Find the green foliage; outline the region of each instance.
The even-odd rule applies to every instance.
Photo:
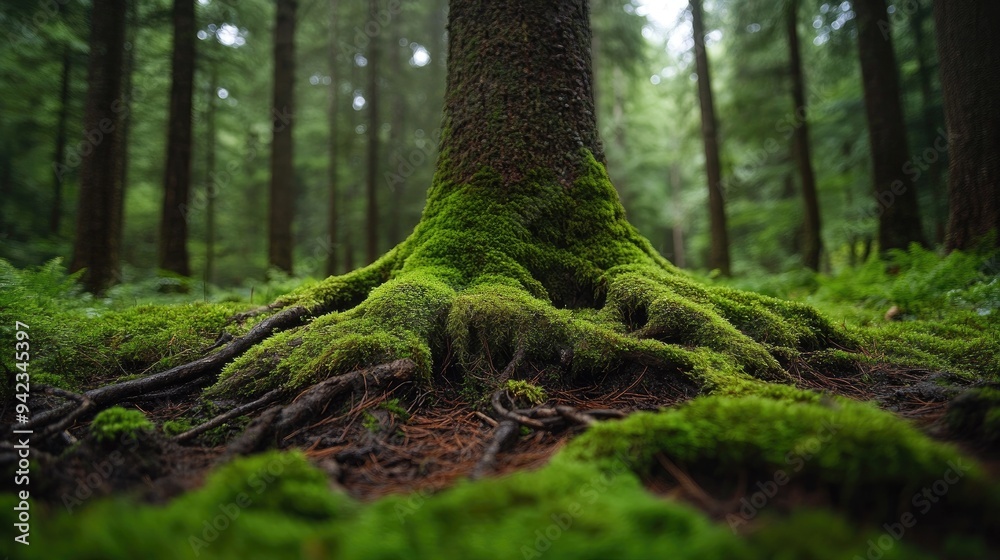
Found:
[[[516,399],[520,399],[525,401],[532,405],[540,405],[548,398],[544,389],[522,380],[508,380],[505,386],[508,392]]]
[[[189,420],[183,419],[179,419],[177,420],[169,420],[163,423],[161,427],[164,434],[168,436],[175,436],[190,430],[193,426]]]
[[[102,442],[116,441],[124,437],[131,438],[136,437],[141,432],[154,430],[154,426],[141,411],[116,406],[102,411],[95,416],[89,427],[90,433],[97,441]]]

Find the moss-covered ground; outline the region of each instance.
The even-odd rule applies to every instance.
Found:
[[[105,558],[263,557],[314,558],[989,558],[996,553],[1000,500],[994,464],[1000,423],[1000,291],[995,254],[954,254],[944,257],[917,248],[831,276],[791,276],[732,280],[723,286],[673,268],[630,226],[602,167],[590,157],[571,190],[540,175],[518,185],[503,185],[485,171],[468,184],[434,183],[422,222],[408,240],[368,268],[299,287],[281,296],[266,314],[232,319],[255,306],[240,301],[147,305],[112,294],[105,300],[82,297],[57,265],[21,272],[1,263],[0,332],[9,341],[15,319],[31,325],[32,382],[77,391],[155,372],[216,352],[221,332],[239,336],[280,307],[304,306],[309,319],[270,336],[228,364],[211,386],[149,412],[158,429],[150,433],[134,401],[77,422],[71,433],[81,439],[58,450],[64,456],[34,465],[43,480],[76,454],[161,452],[163,462],[196,448],[209,455],[236,436],[247,419],[233,420],[181,446],[164,440],[235,405],[280,388],[293,395],[327,378],[405,357],[416,363],[417,375],[404,390],[335,404],[302,435],[282,445],[308,449],[275,451],[218,463],[204,461],[169,493],[142,493],[144,472],[128,472],[133,485],[90,484],[87,473],[55,485],[32,506],[32,547],[14,549],[16,557]],[[425,488],[418,481],[434,467],[411,458],[398,467],[418,491],[362,500],[344,485],[343,470],[362,469],[381,449],[406,449],[415,410],[439,407],[489,413],[489,395],[502,387],[525,405],[608,386],[602,406],[619,405],[631,414],[624,420],[600,422],[566,442],[541,469]],[[111,496],[78,498],[79,484]],[[18,503],[12,494],[2,494],[4,512]],[[648,393],[641,406],[633,398],[638,386]]]

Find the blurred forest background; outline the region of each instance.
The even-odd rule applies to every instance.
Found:
[[[85,153],[101,146],[85,122],[92,25],[112,31],[98,48],[114,48],[114,29],[123,33],[113,127],[121,142],[107,155],[122,204],[107,220],[121,244],[112,253],[113,283],[149,283],[209,294],[347,271],[371,261],[407,236],[419,219],[436,160],[446,68],[446,0],[174,0],[51,0],[44,2],[13,0],[0,5],[0,255],[16,267],[37,266],[57,257],[72,261]],[[598,115],[610,173],[632,223],[666,256],[683,268],[736,274],[835,272],[864,261],[878,249],[881,207],[873,192],[873,157],[866,114],[862,61],[873,56],[859,39],[858,14],[852,2],[705,0],[592,0],[592,17]],[[876,27],[890,38],[888,72],[899,74],[898,105],[908,161],[901,172],[915,182],[920,220],[904,242],[942,243],[947,225],[947,143],[930,0],[890,3]],[[720,196],[726,219],[725,262],[713,248],[706,152],[711,127],[703,125],[694,24],[705,39],[717,135]],[[269,227],[269,211],[291,231]],[[291,110],[275,110],[291,95]]]

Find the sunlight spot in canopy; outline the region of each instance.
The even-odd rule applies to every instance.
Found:
[[[661,81],[661,77],[657,74],[653,74],[650,78],[650,82],[654,85],[658,85]]]
[[[366,99],[362,96],[361,92],[356,90],[354,93],[353,101],[352,105],[355,111],[359,111],[366,106]]]
[[[363,134],[365,133],[367,129],[366,125],[360,124],[362,125],[358,125],[355,129],[356,134]]]
[[[750,33],[756,33],[760,31],[761,29],[761,25],[757,23],[751,23],[751,24],[747,26],[746,30]]]
[[[414,67],[422,67],[428,65],[431,59],[430,55],[426,48],[421,45],[413,43],[410,46],[413,52],[411,59],[409,60],[409,64]]]
[[[354,60],[355,65],[359,67],[363,67],[367,66],[368,61],[366,57],[359,53],[355,53]]]
[[[214,30],[217,39],[222,45],[233,47],[238,47],[244,45],[246,41],[245,36],[246,30],[242,30],[234,25],[228,23],[224,23]],[[209,25],[209,31],[213,31],[214,25]]]
[[[209,5],[211,2],[211,0],[198,0],[198,4],[204,6]]]
[[[229,97],[229,93],[227,89],[223,88],[218,88],[217,93],[218,97],[221,99],[226,99]]]

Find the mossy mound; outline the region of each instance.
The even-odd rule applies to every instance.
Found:
[[[636,415],[624,421],[602,423],[572,443],[541,470],[457,485],[440,493],[391,496],[363,505],[330,488],[325,474],[310,466],[301,454],[270,452],[232,462],[210,475],[204,487],[161,507],[138,505],[124,499],[97,501],[75,516],[42,508],[26,558],[237,558],[250,556],[258,558],[638,558],[661,557],[701,559],[840,558],[852,552],[862,557],[886,535],[878,518],[828,510],[799,510],[788,517],[768,510],[753,520],[753,529],[740,536],[691,506],[646,492],[637,473],[648,471],[653,453],[668,452],[674,458],[728,470],[737,465],[785,465],[786,451],[804,447],[827,422],[840,428],[805,464],[801,476],[815,476],[855,497],[870,484],[898,485],[910,489],[942,476],[949,461],[963,460],[952,448],[930,441],[900,420],[861,404],[836,408],[802,402],[783,402],[757,397],[737,398],[701,397],[676,410]],[[972,492],[982,492],[985,483],[977,467],[970,467],[947,500],[936,506],[949,516],[969,511]],[[989,558],[984,542],[958,533],[940,544],[941,550],[967,558]],[[908,540],[893,540],[879,551],[883,558],[928,558]],[[949,523],[966,528],[958,514]]]
[[[99,442],[109,442],[118,440],[122,438],[135,438],[142,432],[152,431],[154,426],[141,411],[126,409],[122,407],[112,407],[97,414],[92,421],[89,428],[91,435]]]

